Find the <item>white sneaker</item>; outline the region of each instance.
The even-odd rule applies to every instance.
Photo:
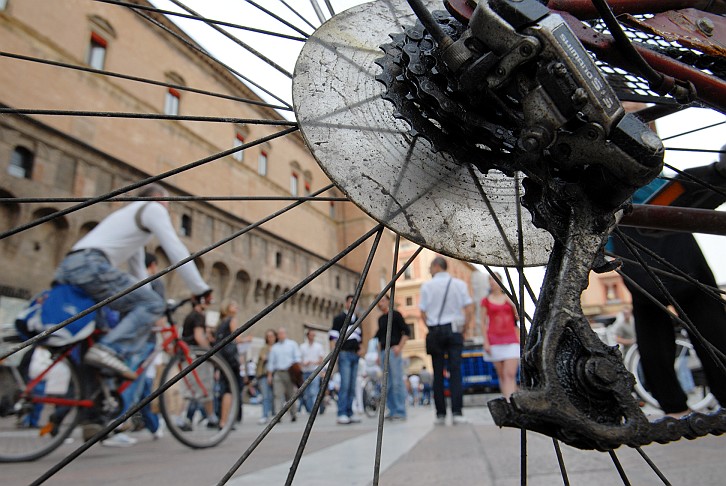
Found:
[[[269,419],[266,417],[262,417],[258,420],[258,424],[260,425],[264,425],[268,423]]]
[[[337,419],[337,423],[340,424],[349,424],[351,423],[351,419],[347,416],[338,416]]]
[[[112,436],[102,441],[101,440],[101,445],[108,447],[131,447],[137,443],[137,439],[131,437],[124,433],[120,433]]]
[[[434,423],[436,424],[434,425],[445,425],[446,421],[446,417],[444,416],[437,416]]]
[[[152,433],[153,437],[154,440],[158,440],[162,438],[163,438],[164,434],[165,424],[164,420],[160,417],[159,420],[158,427],[156,431]]]
[[[361,419],[355,416],[351,416],[350,418],[349,416],[349,423],[361,423]]]
[[[453,424],[456,425],[465,424],[469,423],[468,419],[465,417],[461,415],[454,415],[452,421]]]
[[[120,375],[124,378],[132,381],[137,378],[137,374],[132,370],[112,351],[97,343],[87,351],[84,357],[84,363],[93,367],[111,370]]]

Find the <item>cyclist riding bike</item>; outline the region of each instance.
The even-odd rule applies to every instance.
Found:
[[[144,247],[155,235],[170,261],[175,263],[189,256],[188,250],[179,239],[171,222],[166,201],[136,201],[113,212],[74,245],[59,266],[54,277],[54,283],[73,285],[81,289],[96,301],[101,301],[122,291],[148,276],[145,266]],[[128,358],[141,351],[147,341],[153,325],[165,312],[165,301],[147,284],[111,302],[108,306],[120,313],[120,322],[89,349],[84,358],[84,362],[89,365],[110,370],[128,379],[136,379],[136,374],[124,363]],[[211,290],[192,261],[178,268],[184,281],[192,294],[210,300]],[[168,192],[160,185],[152,184],[142,189],[138,196],[147,198],[168,196]],[[124,264],[128,264],[128,273],[119,268]]]

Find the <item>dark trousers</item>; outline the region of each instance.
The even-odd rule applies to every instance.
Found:
[[[446,403],[444,393],[444,369],[448,367],[449,375],[449,387],[451,399],[452,415],[462,415],[463,398],[461,368],[461,357],[463,346],[463,334],[452,332],[451,325],[445,325],[429,327],[429,332],[426,338],[426,350],[432,356],[433,372],[433,386],[434,400],[437,416],[446,416]],[[447,358],[449,366],[446,365]]]
[[[666,413],[677,413],[687,410],[686,396],[680,386],[674,367],[676,349],[673,322],[668,314],[657,307],[638,288],[625,281],[633,297],[633,313],[638,344],[643,372],[648,388]],[[668,262],[704,284],[716,287],[715,279],[694,237],[687,233],[669,233],[637,230],[632,228],[621,228],[622,232],[645,246]],[[663,282],[669,292],[704,338],[722,352],[726,352],[726,312],[723,301],[712,298],[699,291],[687,281],[661,276]],[[726,381],[697,339],[691,335],[691,341],[701,362],[711,391],[722,406],[726,406]],[[639,265],[625,261],[623,271],[643,289],[665,305],[669,303],[645,270]],[[613,240],[615,251],[618,255],[635,260],[629,249],[618,237]],[[669,270],[665,265],[645,252],[639,252],[641,258],[654,268]]]
[[[638,298],[634,293],[633,310],[637,339],[645,381],[652,394],[666,413],[678,413],[687,409],[686,395],[681,388],[674,367],[676,348],[673,325],[669,315],[645,298]],[[684,312],[706,340],[722,351],[726,351],[726,314],[723,304],[695,290],[688,295],[675,297]],[[726,381],[699,341],[695,337],[691,337],[691,341],[702,364],[710,390],[722,406],[726,406]]]

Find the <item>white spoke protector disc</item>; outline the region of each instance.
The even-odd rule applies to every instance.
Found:
[[[358,6],[337,15],[320,27],[306,43],[296,65],[293,81],[294,106],[303,136],[324,171],[353,202],[375,219],[411,241],[454,258],[491,265],[514,266],[519,262],[519,244],[523,241],[524,266],[546,264],[552,245],[551,235],[533,226],[528,212],[520,206],[518,215],[518,197],[522,195],[521,177],[513,178],[493,170],[486,175],[442,152],[434,152],[429,142],[410,133],[408,123],[395,117],[395,106],[382,98],[385,86],[375,78],[382,70],[374,61],[384,55],[379,46],[391,42],[389,34],[400,33],[417,21],[405,0],[380,0]],[[428,0],[429,10],[441,9],[441,0]]]

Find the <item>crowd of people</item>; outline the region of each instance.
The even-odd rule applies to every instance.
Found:
[[[392,307],[387,294],[380,301],[377,331],[366,349],[353,294],[346,297],[343,310],[333,318],[326,341],[316,329],[305,329],[305,338],[301,344],[287,337],[287,328],[268,329],[256,362],[249,355],[240,356],[239,345],[252,341],[251,334],[241,334],[219,352],[238,377],[238,387],[263,406],[260,421],[263,425],[290,400],[304,381],[310,380],[297,406],[289,406],[290,421],[296,421],[299,410],[312,414],[325,370],[311,379],[329,351],[339,347],[334,372],[320,409],[323,413],[331,395],[337,397],[337,424],[359,423],[362,410],[362,379],[378,374],[388,366],[387,420],[406,421],[406,407],[430,404],[433,395],[436,424],[445,425],[449,407],[452,424],[467,423],[462,411],[463,397],[461,366],[464,337],[474,329],[474,305],[480,305],[483,346],[486,359],[494,364],[503,396],[508,399],[516,392],[519,361],[518,310],[501,289],[501,276],[494,273],[490,279],[490,293],[479,303],[473,302],[466,283],[448,273],[446,259],[437,255],[430,264],[431,279],[422,285],[419,302],[420,318],[427,326],[426,351],[431,356],[432,372],[423,367],[419,373],[406,376],[403,350],[411,334],[403,316]],[[74,245],[58,267],[53,282],[79,287],[97,302],[106,299],[157,272],[155,257],[144,251],[145,245],[155,236],[172,264],[188,258],[190,254],[178,237],[170,219],[166,201],[136,201],[113,212]],[[158,279],[112,301],[108,306],[119,314],[119,321],[85,353],[84,362],[90,366],[106,369],[135,382],[126,392],[127,404],[149,394],[155,378],[153,366],[141,378],[133,371],[155,346],[151,329],[163,316],[166,307],[163,285]],[[619,344],[630,347],[640,335],[644,374],[665,412],[676,417],[690,412],[670,366],[673,343],[671,326],[661,326],[662,311],[633,288],[633,313],[613,327]],[[222,302],[221,316],[212,333],[206,318],[212,292],[192,260],[177,269],[192,295],[193,308],[183,321],[182,339],[205,349],[239,329],[237,301]],[[720,348],[726,348],[726,330],[711,323],[726,321],[723,305],[684,288],[680,283],[667,281],[675,298],[695,316],[696,325]],[[690,236],[675,235],[657,236],[632,233],[634,239],[648,240],[647,245],[675,259],[688,255],[689,263],[700,272],[699,280],[715,285],[710,269]],[[220,391],[219,407],[202,411],[210,425],[223,427],[229,420],[241,420],[241,410],[232,410],[229,384]],[[726,397],[712,364],[697,342],[693,344],[704,363],[712,391],[722,404]],[[142,411],[143,423],[156,437],[161,435],[163,425],[149,408]],[[164,187],[152,183],[139,194],[147,198],[168,196]],[[107,445],[132,445],[134,441],[119,433],[103,441]],[[631,267],[624,270],[646,288],[649,284]],[[443,386],[448,379],[448,401]],[[654,291],[663,303],[665,297]],[[697,295],[699,305],[692,304]]]

